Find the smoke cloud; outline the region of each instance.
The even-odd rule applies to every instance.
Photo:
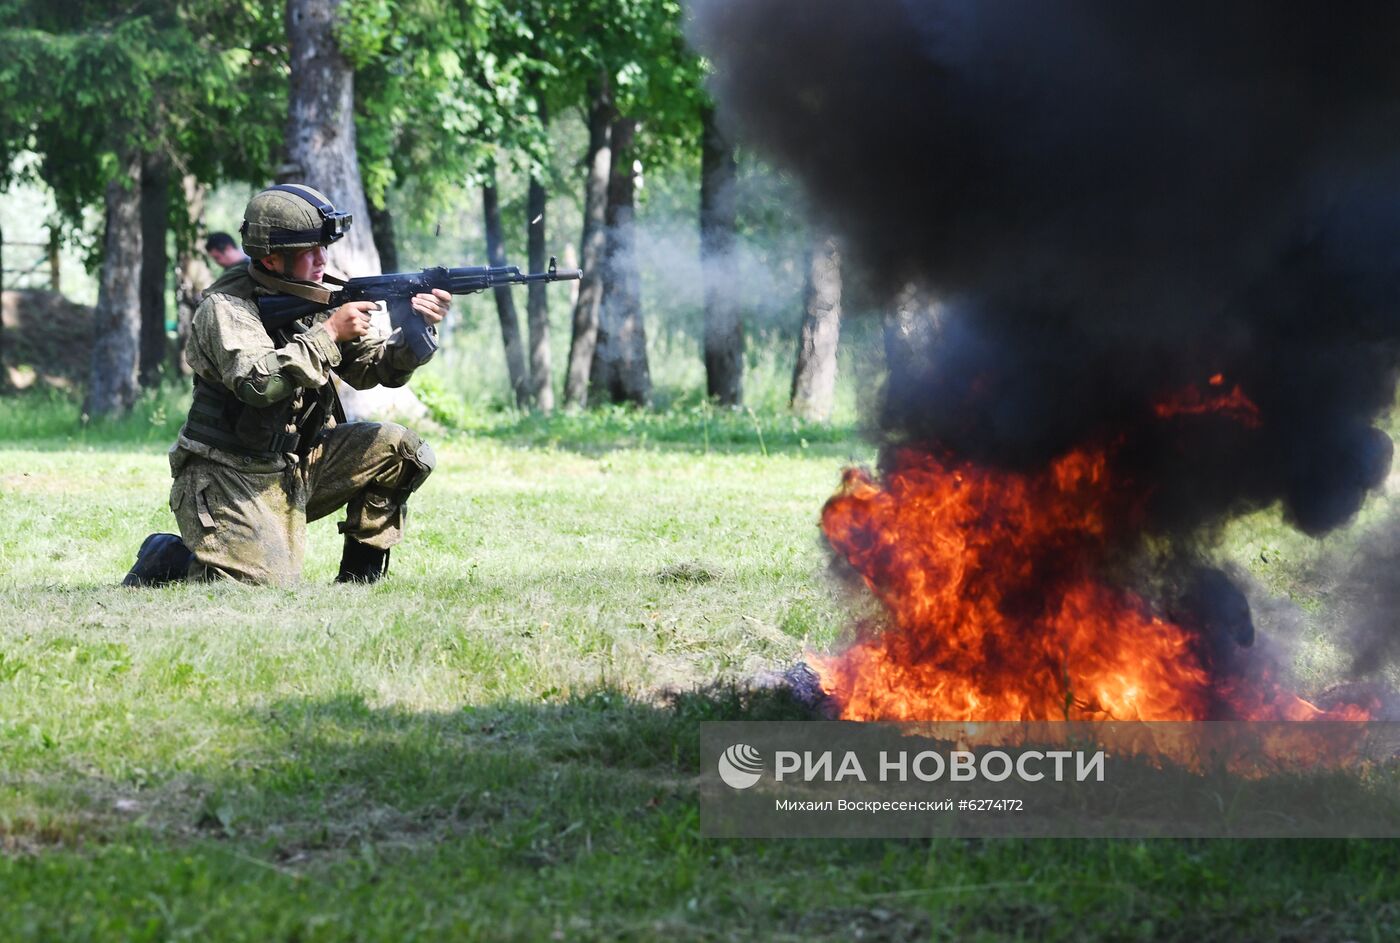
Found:
[[[872,281],[893,295],[913,283],[940,302],[942,328],[917,366],[888,391],[881,420],[890,440],[934,443],[960,457],[1010,468],[1032,467],[1085,442],[1113,443],[1121,470],[1150,494],[1149,529],[1171,536],[1195,535],[1233,513],[1280,502],[1291,523],[1319,534],[1347,521],[1390,468],[1391,442],[1375,422],[1393,404],[1400,325],[1400,55],[1400,5],[1185,1],[1169,5],[1105,0],[958,2],[951,0],[695,0],[691,37],[715,65],[713,88],[732,134],[796,176]],[[1257,424],[1226,412],[1160,417],[1153,405],[1186,389],[1206,395],[1216,374],[1258,406]]]

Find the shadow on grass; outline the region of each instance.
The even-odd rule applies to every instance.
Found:
[[[979,938],[1209,940],[1213,939],[1384,939],[1400,917],[1400,842],[1297,842],[1018,840],[717,841],[700,839],[696,789],[699,723],[722,720],[790,720],[810,715],[786,690],[715,686],[648,704],[606,687],[538,703],[504,702],[446,713],[374,708],[355,692],[322,699],[285,699],[231,719],[252,734],[253,748],[181,768],[149,771],[151,785],[116,798],[127,820],[107,823],[96,846],[48,848],[25,864],[0,857],[0,874],[12,894],[0,917],[26,900],[57,901],[77,883],[91,918],[33,923],[38,930],[126,918],[116,929],[151,928],[149,938],[167,938],[177,930],[201,936],[258,939],[353,939],[462,938],[907,940]],[[75,789],[95,790],[76,771],[65,777]]]
[[[689,781],[698,771],[700,722],[724,720],[801,720],[812,713],[783,689],[749,689],[726,685],[671,695],[664,704],[645,703],[612,689],[599,689],[544,703],[503,702],[446,713],[370,708],[359,695],[349,694],[325,700],[283,700],[250,717],[260,728],[268,759],[255,769],[220,782],[211,801],[229,813],[210,816],[211,802],[205,801],[199,824],[232,834],[256,835],[275,823],[282,853],[393,838],[400,827],[408,833],[472,833],[482,825],[520,818],[533,838],[556,830],[562,837],[603,816],[605,823],[651,814],[673,800],[693,806],[694,790]],[[561,845],[600,840],[582,835]],[[298,822],[311,830],[296,836]]]
[[[698,724],[710,719],[792,720],[809,714],[784,691],[717,686],[648,704],[609,688],[579,693],[551,703],[501,703],[446,713],[370,708],[360,695],[281,700],[235,720],[254,729],[255,752],[185,772],[149,770],[151,787],[133,791],[77,777],[67,785],[127,813],[126,822],[86,820],[87,832],[39,851],[30,870],[0,857],[0,879],[10,890],[9,902],[0,899],[0,918],[20,900],[61,894],[50,866],[70,858],[85,882],[104,875],[85,912],[125,938],[167,938],[195,918],[177,919],[186,896],[237,886],[237,900],[199,930],[219,937],[235,926],[251,939],[406,939],[425,914],[438,914],[427,940],[457,935],[456,917],[489,933],[464,933],[461,938],[648,940],[666,936],[685,938],[798,932],[806,939],[926,940],[930,921],[921,912],[861,899],[835,910],[828,906],[859,873],[889,859],[886,842],[828,846],[814,857],[802,850],[700,840],[694,779],[698,762]],[[80,922],[46,918],[33,923],[41,938]],[[337,899],[334,915],[325,913],[331,887]]]

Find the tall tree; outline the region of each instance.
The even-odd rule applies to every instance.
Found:
[[[612,157],[606,218],[607,236],[604,265],[605,284],[600,314],[598,336],[590,383],[593,397],[616,403],[630,403],[641,406],[649,405],[651,390],[645,331],[641,311],[640,280],[635,248],[635,203],[636,181],[633,146],[636,128],[636,119],[620,118],[611,125]]]
[[[12,102],[19,96],[22,86],[22,67],[17,68],[15,62],[10,62],[5,66],[0,66],[0,101],[7,101],[7,107],[0,109],[0,187],[4,187],[13,176],[14,158],[18,149],[22,147],[32,119],[23,109],[11,107],[8,103]],[[9,374],[6,365],[3,317],[0,317],[0,391],[7,389],[9,384]],[[3,245],[3,232],[0,232],[0,297],[3,297],[4,286]],[[8,44],[0,44],[0,54],[7,52],[5,48]]]
[[[607,239],[606,219],[611,158],[611,125],[615,115],[608,77],[601,73],[592,89],[588,113],[589,142],[586,158],[585,201],[580,264],[583,274],[573,312],[571,344],[565,390],[565,405],[580,407],[587,406],[589,377],[597,342],[598,321],[603,292],[603,262]]]
[[[447,0],[417,0],[413,3],[352,3],[339,39],[349,48],[363,86],[358,98],[368,199],[376,204],[393,179],[411,179],[410,208],[425,208],[460,188],[464,180],[482,185],[490,259],[505,259],[506,243],[495,187],[495,163],[498,158],[515,163],[525,144],[544,137],[530,111],[526,88],[528,24],[503,0],[458,3]],[[530,383],[514,300],[504,289],[496,297],[513,399],[522,406],[530,401]]]
[[[102,205],[106,234],[98,239],[102,270],[98,280],[108,293],[99,334],[117,339],[111,362],[124,358],[124,324],[113,324],[114,313],[124,313],[127,290],[139,297],[139,258],[133,264],[127,248],[142,244],[139,215],[113,255],[110,224],[140,202],[125,184],[140,185],[143,174],[129,174],[127,162],[148,154],[168,155],[185,172],[204,180],[265,178],[271,163],[271,140],[281,140],[275,119],[251,119],[285,112],[285,40],[268,35],[269,6],[283,0],[241,0],[233,5],[212,0],[135,0],[117,5],[99,0],[14,0],[0,4],[0,160],[0,176],[7,176],[16,147],[35,154],[24,173],[49,185],[56,201],[60,226],[69,232],[85,227],[85,209]],[[125,406],[125,367],[115,368],[100,351],[95,365],[104,385],[89,392],[98,416]],[[107,185],[115,179],[124,184],[118,194]],[[51,94],[34,94],[36,88],[59,90]]]
[[[372,201],[393,180],[413,179],[408,199],[424,208],[445,189],[458,187],[464,178],[482,183],[488,161],[532,173],[547,166],[549,155],[544,120],[549,113],[596,104],[601,87],[627,107],[606,109],[593,126],[605,135],[590,134],[588,228],[580,261],[587,278],[575,310],[564,399],[571,405],[585,403],[595,350],[597,313],[601,299],[608,154],[606,131],[618,113],[646,117],[648,133],[639,136],[632,159],[660,166],[681,155],[690,160],[698,140],[697,104],[705,98],[700,84],[700,61],[684,43],[679,0],[484,0],[464,4],[437,0],[391,3],[352,2],[337,38],[356,68],[362,163]],[[543,395],[545,372],[539,363],[528,373]],[[535,332],[530,348],[536,355],[544,353],[543,330]],[[640,328],[640,295],[631,288]],[[545,321],[537,316],[532,323],[543,329]]]
[[[744,334],[740,309],[739,282],[734,251],[737,217],[736,199],[737,165],[734,149],[716,124],[713,105],[703,109],[702,166],[700,197],[700,230],[702,273],[704,284],[704,353],[708,395],[724,406],[738,406],[742,401]]]
[[[528,285],[527,304],[527,319],[529,332],[530,394],[534,407],[545,414],[554,410],[547,290],[547,283],[537,282]],[[547,231],[547,197],[545,187],[537,172],[529,180],[527,203],[528,226],[527,247],[530,271],[542,271],[547,265],[546,235]]]
[[[91,418],[109,417],[129,410],[137,396],[141,316],[140,299],[140,272],[142,261],[141,201],[140,197],[142,162],[139,153],[130,150],[123,154],[120,164],[121,176],[107,184],[106,192],[105,227],[103,258],[96,311],[92,361],[84,412]]]
[[[369,221],[375,244],[378,250],[383,271],[392,273],[400,270],[393,216],[385,200],[382,206],[366,193],[365,200],[368,209]]]
[[[584,196],[584,228],[578,260],[584,274],[574,305],[563,402],[570,407],[586,406],[599,361],[601,307],[609,271],[616,270],[606,257],[609,171],[615,160],[611,129],[619,117],[646,119],[644,131],[632,120],[635,133],[622,186],[630,190],[633,160],[653,168],[693,159],[698,139],[697,104],[703,100],[700,60],[687,48],[682,32],[682,9],[679,0],[499,0],[500,16],[494,18],[489,57],[495,72],[491,83],[499,103],[511,102],[498,78],[504,73],[525,77],[525,87],[534,90],[543,106],[537,115],[581,108],[588,117],[588,145],[581,162]],[[514,120],[502,128],[516,150],[530,150],[532,142],[543,137],[543,121]],[[641,336],[641,300],[636,280],[608,289],[633,308],[628,335]],[[642,369],[630,371],[637,377],[645,373],[644,346],[628,355]],[[603,373],[612,373],[617,361],[611,358]],[[624,215],[633,214],[631,197]],[[635,401],[635,389],[625,397]]]
[[[353,43],[362,38],[356,29],[357,22],[342,18],[343,0],[287,0],[286,25],[290,51],[290,86],[286,144],[287,162],[278,173],[278,180],[303,182],[325,193],[341,211],[352,213],[356,223],[330,249],[328,266],[355,277],[382,273],[381,261],[375,242],[357,148],[355,113],[355,67],[340,46],[342,37]],[[425,409],[408,387],[355,390],[342,384],[339,392],[349,418],[423,413]],[[381,310],[375,317],[376,328],[388,332],[388,318]],[[357,58],[373,58],[373,40],[368,51],[354,46]]]
[[[815,241],[810,254],[804,296],[804,309],[791,392],[790,407],[802,419],[828,421],[833,410],[841,313],[842,282],[840,253],[834,238],[822,236]]]
[[[523,407],[528,405],[530,400],[530,386],[513,294],[509,287],[499,287],[493,290],[504,345],[509,379],[516,405]],[[482,191],[484,220],[489,265],[494,266],[508,265],[505,248],[494,169],[490,169]]]
[[[2,314],[0,317],[0,391],[7,389],[9,384],[8,371],[6,366],[5,345],[5,337]],[[0,227],[0,298],[3,299],[4,285],[3,247],[4,243],[3,236],[3,229]],[[4,301],[0,300],[1,309]]]
[[[40,157],[34,173],[52,186],[60,216],[72,224],[81,219],[83,207],[101,201],[104,206],[99,301],[94,320],[94,342],[85,407],[87,416],[101,418],[127,411],[136,398],[139,362],[141,241],[141,142],[148,138],[156,111],[154,90],[170,60],[183,61],[188,35],[151,35],[152,19],[139,13],[101,23],[102,5],[79,1],[58,9],[35,2],[18,2],[0,7],[0,62],[5,63],[0,83],[12,88],[4,111],[15,110],[0,126]],[[35,95],[34,88],[80,88],[81,95]],[[0,152],[8,152],[17,145],[13,139],[0,144]]]
[[[527,291],[527,319],[529,335],[529,353],[530,397],[534,407],[545,414],[554,410],[548,307],[548,283],[538,282],[529,284]],[[535,272],[543,271],[547,265],[547,193],[543,177],[544,167],[532,166],[529,176],[527,199],[527,258],[529,270]],[[542,97],[538,97],[537,113],[541,124],[547,127],[547,106]]]
[[[170,211],[170,169],[168,156],[158,152],[143,155],[140,192],[140,216],[142,257],[140,287],[140,302],[141,314],[139,372],[141,386],[149,388],[159,384],[165,362],[167,349],[165,328],[168,263],[166,240]]]
[[[337,44],[336,27],[342,0],[287,0],[286,25],[290,51],[290,87],[286,143],[288,162],[278,174],[279,180],[303,182],[325,193],[341,211],[352,213],[356,221],[369,221],[356,148],[354,70]],[[370,225],[355,225],[330,250],[330,264],[344,273],[358,277],[382,272]]]
[[[353,1],[343,5],[335,36],[355,75],[354,95],[356,142],[365,198],[373,213],[387,206],[387,189],[397,181],[412,181],[413,186],[401,194],[409,213],[434,209],[462,188],[464,181],[479,183],[480,172],[510,125],[503,115],[519,91],[516,63],[485,49],[491,21],[503,15],[502,0],[414,0],[410,2]],[[382,264],[388,265],[375,231]]]

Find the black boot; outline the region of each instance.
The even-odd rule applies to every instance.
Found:
[[[136,561],[122,582],[122,586],[131,587],[159,586],[185,580],[194,557],[178,536],[166,532],[148,535],[139,549]]]
[[[346,536],[340,569],[336,579],[338,583],[354,582],[367,583],[374,583],[387,573],[390,553],[389,549],[380,549],[371,547]]]

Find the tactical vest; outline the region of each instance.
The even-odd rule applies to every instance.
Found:
[[[274,460],[285,453],[294,453],[304,458],[315,435],[324,428],[345,422],[346,418],[332,381],[317,389],[299,389],[290,397],[265,407],[258,407],[242,402],[230,389],[195,376],[193,399],[183,432],[187,438],[220,449],[264,461]],[[244,266],[222,275],[206,294],[221,293],[252,302],[256,296],[255,284]],[[268,334],[275,347],[282,347],[308,328],[299,322]]]

